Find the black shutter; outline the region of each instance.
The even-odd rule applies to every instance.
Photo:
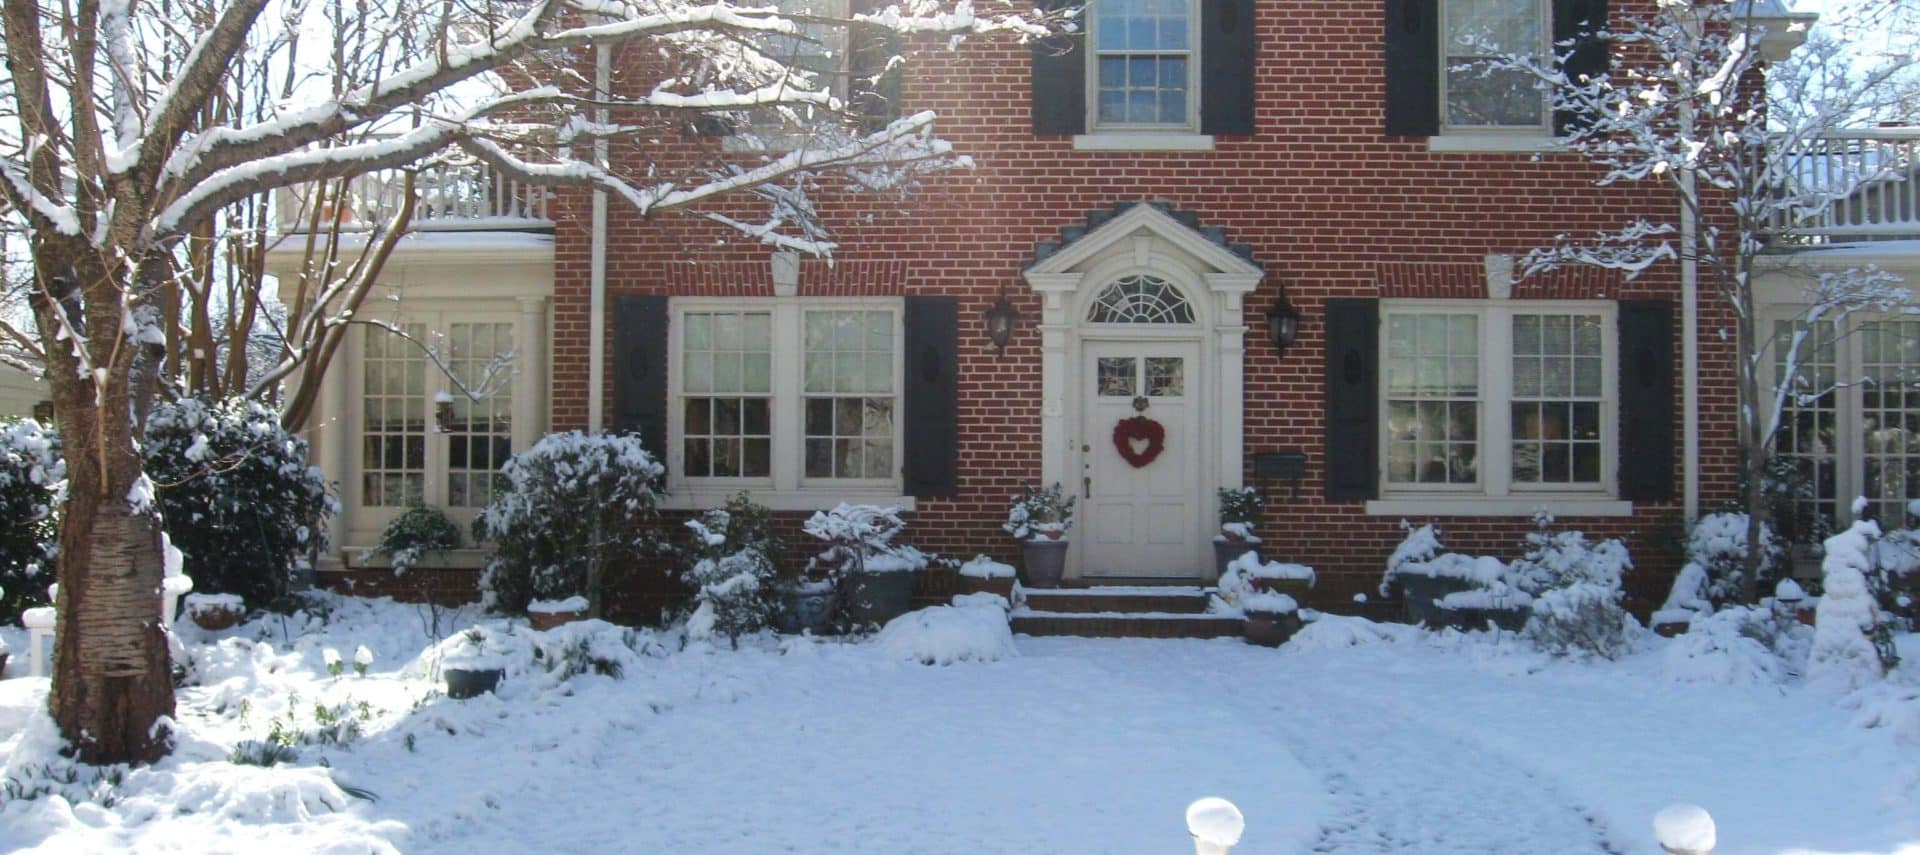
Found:
[[[1637,501],[1671,500],[1674,492],[1674,355],[1673,322],[1674,302],[1667,300],[1624,300],[1619,303],[1618,330],[1620,425],[1618,477],[1621,498]]]
[[[957,493],[957,402],[958,322],[956,297],[910,296],[905,298],[904,331],[903,437],[904,481],[906,494],[918,497],[951,496]]]
[[[613,409],[611,425],[614,432],[638,433],[647,450],[663,462],[666,458],[667,375],[669,306],[667,296],[621,295],[617,297],[613,334]]]
[[[1385,49],[1386,134],[1396,136],[1431,136],[1438,133],[1440,124],[1439,85],[1439,0],[1385,0]]]
[[[1567,52],[1562,68],[1570,80],[1578,84],[1582,78],[1596,78],[1606,75],[1610,66],[1610,50],[1607,40],[1601,37],[1608,23],[1608,5],[1606,0],[1553,0],[1553,28],[1556,54]],[[1555,134],[1563,136],[1588,125],[1593,117],[1576,111],[1556,110],[1554,117]],[[1560,46],[1564,42],[1572,42],[1570,47]]]
[[[889,28],[856,24],[849,27],[849,88],[850,104],[859,121],[860,130],[865,133],[873,133],[883,129],[900,114],[901,68],[888,62],[900,52],[899,34]],[[852,0],[851,13],[855,15],[872,13],[880,4],[875,0]]]
[[[1324,409],[1325,497],[1330,500],[1372,499],[1378,497],[1378,417],[1377,397],[1379,300],[1354,298],[1329,298],[1325,310],[1325,384]]]
[[[1032,48],[1032,79],[1031,110],[1034,134],[1079,134],[1084,132],[1086,116],[1085,87],[1085,14],[1074,20],[1078,28],[1076,32],[1036,41]],[[1048,11],[1072,7],[1082,0],[1037,0],[1037,8]]]
[[[1246,135],[1254,132],[1254,74],[1257,48],[1254,21],[1254,0],[1201,0],[1201,134]]]

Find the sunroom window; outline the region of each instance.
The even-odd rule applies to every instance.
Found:
[[[515,360],[514,323],[507,317],[462,316],[427,312],[392,327],[367,327],[360,345],[360,409],[359,504],[364,507],[396,509],[419,505],[453,509],[477,509],[489,503],[498,471],[512,453],[512,380]]]

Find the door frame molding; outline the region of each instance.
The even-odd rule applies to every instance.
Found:
[[[1243,458],[1245,298],[1263,278],[1263,270],[1153,205],[1139,203],[1024,271],[1028,286],[1042,297],[1041,331],[1042,345],[1041,483],[1059,483],[1078,494],[1082,469],[1080,412],[1082,340],[1120,341],[1176,338],[1201,342],[1202,408],[1199,415],[1204,441],[1199,463],[1203,522],[1217,516],[1215,488],[1241,486]],[[1087,309],[1100,290],[1123,276],[1146,273],[1174,284],[1194,307],[1195,323],[1176,326],[1087,323]],[[1070,549],[1066,577],[1080,578],[1083,549]],[[1213,574],[1211,557],[1195,555],[1206,576]]]

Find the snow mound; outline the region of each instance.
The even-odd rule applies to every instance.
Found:
[[[1018,656],[1009,626],[1003,612],[991,608],[939,606],[910,612],[887,623],[874,638],[880,650],[892,657],[912,659],[928,665],[946,665],[966,661],[988,662]]]
[[[1290,639],[1282,652],[1292,652],[1349,648],[1396,642],[1418,635],[1420,628],[1408,625],[1379,623],[1359,617],[1322,614],[1319,618],[1308,623]]]
[[[958,573],[962,576],[977,578],[1014,578],[1017,574],[1016,569],[1009,565],[996,561],[984,555],[980,555],[973,559],[959,566]]]
[[[293,766],[266,768],[229,763],[218,775],[198,775],[174,793],[178,811],[206,815],[225,821],[251,824],[266,823],[297,823],[344,810],[354,801],[334,782],[327,768]]]
[[[1730,685],[1772,685],[1780,683],[1786,671],[1780,658],[1766,645],[1743,631],[1747,618],[1737,609],[1694,618],[1688,631],[1673,639],[1663,653],[1662,671],[1667,678],[1676,682]]]

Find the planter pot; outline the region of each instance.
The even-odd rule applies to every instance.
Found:
[[[562,611],[529,611],[529,618],[532,629],[543,631],[551,630],[564,624],[579,620],[586,619],[587,609]]]
[[[1230,564],[1244,554],[1255,550],[1257,544],[1247,541],[1216,538],[1212,541],[1215,564],[1215,579],[1224,576]]]
[[[1313,581],[1305,579],[1278,579],[1256,578],[1251,581],[1257,590],[1274,593],[1285,594],[1292,597],[1298,601],[1303,600],[1312,589]]]
[[[443,673],[448,686],[447,693],[451,699],[462,700],[493,692],[504,673],[502,669],[462,669],[448,668]]]
[[[1658,635],[1665,638],[1674,638],[1684,634],[1690,629],[1691,620],[1669,620],[1654,623],[1652,629]]]
[[[1013,577],[981,577],[962,575],[959,578],[959,592],[963,594],[992,593],[1004,597],[1011,602],[1015,580]]]
[[[1397,581],[1401,588],[1405,619],[1410,624],[1424,624],[1436,628],[1452,624],[1453,613],[1439,608],[1435,602],[1450,594],[1468,590],[1473,587],[1469,581],[1463,579],[1409,574],[1397,576]]]
[[[875,626],[882,625],[910,610],[915,573],[908,571],[850,573],[846,578],[841,605],[845,616],[854,626]]]
[[[1428,623],[1433,628],[1451,626],[1461,631],[1485,631],[1490,622],[1499,629],[1517,632],[1524,628],[1531,613],[1531,608],[1464,608],[1460,609],[1436,609],[1442,617],[1440,623]]]
[[[1058,588],[1063,575],[1069,542],[1064,540],[1029,540],[1022,543],[1023,559],[1025,575],[1022,583],[1035,588]]]
[[[837,601],[836,591],[831,585],[820,583],[785,586],[782,593],[782,607],[775,616],[776,630],[786,634],[798,634],[804,632],[821,634],[829,627]]]
[[[238,624],[245,616],[244,604],[236,596],[188,594],[185,601],[188,616],[195,624],[205,630],[214,631],[227,629]]]
[[[1274,647],[1279,646],[1292,637],[1302,626],[1302,621],[1297,611],[1278,614],[1262,612],[1247,612],[1243,627],[1244,636],[1247,643],[1261,646]]]

